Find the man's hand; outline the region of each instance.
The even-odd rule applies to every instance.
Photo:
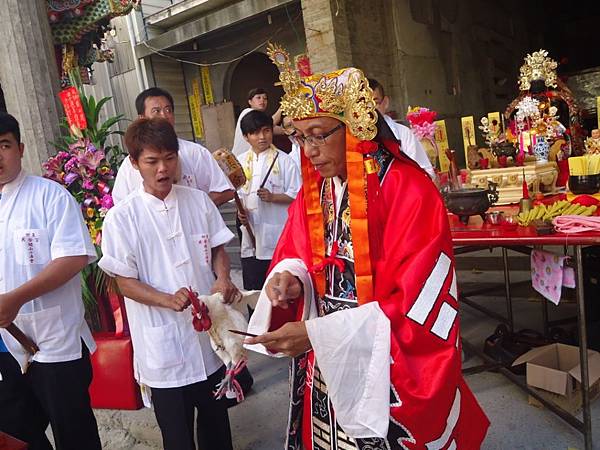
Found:
[[[173,294],[165,294],[163,297],[161,306],[175,311],[180,312],[184,310],[190,306],[190,302],[187,288],[181,288]]]
[[[237,215],[239,220],[242,225],[247,226],[248,224],[248,219],[246,214],[245,213],[238,210]]]
[[[303,292],[303,288],[301,283],[298,278],[293,275],[288,271],[285,271],[280,273],[276,273],[268,280],[266,287],[266,292],[268,297],[271,302],[273,307],[279,307],[287,310],[289,301],[297,298],[301,296]]]
[[[291,357],[295,357],[311,349],[311,344],[309,340],[304,320],[297,322],[288,322],[276,331],[266,333],[262,335],[252,338],[246,338],[244,343],[249,344],[263,344],[271,353],[283,353]]]
[[[259,197],[262,201],[267,202],[272,202],[273,200],[273,193],[272,193],[268,190],[264,188],[262,188],[257,191],[258,198]]]
[[[21,303],[12,298],[9,294],[0,294],[0,328],[5,328],[9,326],[15,319],[21,307]]]
[[[219,277],[215,282],[212,287],[211,292],[213,294],[219,292],[223,295],[224,303],[229,304],[233,303],[235,301],[241,301],[242,296],[238,289],[233,283],[230,278],[226,277]]]

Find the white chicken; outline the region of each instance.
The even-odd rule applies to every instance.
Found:
[[[207,331],[213,348],[226,367],[226,374],[224,378],[219,384],[215,393],[215,398],[220,398],[224,395],[228,398],[235,398],[239,401],[243,400],[243,392],[235,377],[245,366],[247,362],[247,354],[243,344],[244,336],[230,331],[235,330],[245,332],[249,326],[244,314],[247,310],[247,306],[254,309],[261,291],[255,291],[241,292],[243,298],[230,304],[224,303],[222,294],[218,293],[210,295],[197,295],[190,287],[189,296],[192,304],[193,324],[195,329],[200,332]]]

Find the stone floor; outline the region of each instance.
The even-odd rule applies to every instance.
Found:
[[[526,394],[499,373],[480,373],[466,377],[467,381],[491,421],[491,426],[482,448],[492,450],[563,450],[583,448],[583,440],[580,434],[552,413],[529,405]],[[283,436],[287,415],[288,378],[287,360],[270,358],[252,354],[249,366],[255,379],[254,391],[243,403],[229,411],[236,450],[268,450],[283,449]],[[151,411],[146,409],[133,412],[111,411],[96,411],[105,450],[139,450],[160,448],[160,435]],[[541,305],[539,297],[527,288],[515,290],[514,313],[517,328],[541,328]],[[463,304],[461,312],[462,337],[480,346],[485,337],[493,332],[497,323]],[[494,282],[502,282],[502,272],[463,270],[458,273],[462,289]],[[505,311],[504,301],[500,290],[497,294],[480,298],[481,303],[501,313]],[[600,450],[600,400],[593,404],[592,413],[593,427],[596,431],[594,450]],[[574,305],[566,303],[557,308],[551,305],[551,318],[574,315]],[[528,272],[517,272],[512,275],[513,281],[526,280],[529,276]],[[465,367],[480,363],[476,357],[466,355]]]

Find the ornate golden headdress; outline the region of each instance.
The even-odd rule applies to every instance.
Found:
[[[361,140],[370,140],[374,138],[377,132],[376,124],[377,118],[373,93],[364,74],[357,68],[348,68],[325,74],[316,74],[306,78],[301,78],[291,63],[289,55],[282,47],[270,43],[267,48],[267,52],[273,63],[277,65],[280,71],[280,81],[285,93],[281,100],[281,107],[284,113],[291,118],[298,119],[321,116],[332,117],[342,121],[347,125],[354,136]]]
[[[529,90],[531,86],[531,82],[535,80],[544,80],[546,87],[556,87],[557,76],[556,74],[557,62],[548,57],[548,51],[541,49],[539,51],[529,54],[525,58],[525,64],[521,66],[520,71],[519,86],[520,90]]]

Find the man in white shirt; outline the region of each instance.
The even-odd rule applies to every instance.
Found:
[[[253,110],[257,111],[266,112],[268,105],[268,96],[266,90],[262,88],[252,88],[248,94],[247,99],[249,107],[248,107],[241,111],[236,124],[234,139],[232,150],[233,154],[237,157],[249,149],[249,145],[242,132],[240,124],[246,114]],[[279,109],[273,117],[276,120],[281,120],[281,112]]]
[[[96,347],[84,317],[79,271],[96,259],[96,252],[83,220],[80,207],[68,191],[55,182],[25,173],[20,165],[25,146],[20,141],[19,125],[15,118],[5,113],[0,113],[0,388],[0,430],[27,442],[30,450],[53,449],[44,433],[50,422],[57,450],[101,449],[96,421],[90,405],[88,390],[93,375],[89,355]],[[40,348],[32,357],[5,329],[13,322]]]
[[[251,111],[241,120],[241,130],[250,148],[247,152],[240,155],[239,159],[249,180],[238,192],[245,206],[247,215],[238,213],[242,226],[241,258],[244,288],[248,290],[262,289],[275,247],[287,218],[287,206],[294,200],[301,186],[299,170],[293,159],[288,155],[272,145],[273,135],[273,119],[261,111]],[[249,224],[255,236],[255,244],[251,239],[245,226]]]
[[[176,176],[178,184],[195,188],[206,192],[217,206],[232,199],[234,192],[230,184],[208,149],[199,144],[178,138],[179,148],[179,166]],[[173,99],[169,92],[160,88],[154,87],[146,90],[139,94],[135,102],[138,115],[146,118],[163,117],[174,127],[175,120]],[[113,198],[116,204],[124,199],[128,194],[138,189],[142,183],[142,177],[133,166],[130,158],[125,158],[118,171],[113,190]]]
[[[429,158],[425,150],[412,131],[408,127],[396,122],[386,113],[389,106],[389,97],[385,95],[384,88],[376,79],[369,78],[369,85],[373,91],[373,97],[375,101],[377,110],[382,116],[394,135],[401,143],[401,150],[414,161],[424,170],[428,173],[432,180],[436,180],[437,176]]]
[[[231,302],[239,293],[229,278],[229,260],[223,246],[233,237],[208,195],[200,190],[173,184],[178,158],[178,141],[174,130],[169,122],[160,118],[142,118],[133,123],[126,132],[125,141],[132,163],[142,176],[143,184],[108,212],[103,227],[102,258],[98,264],[108,274],[114,277],[125,298],[134,352],[134,364],[137,381],[151,389],[153,406],[166,450],[194,450],[194,415],[197,410],[197,440],[200,449],[232,450],[226,399],[216,400],[212,394],[224,375],[224,366],[211,347],[208,333],[196,331],[193,326],[188,297],[188,287],[201,294],[222,292],[226,302]]]

